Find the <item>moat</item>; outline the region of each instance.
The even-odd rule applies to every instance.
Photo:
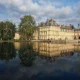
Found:
[[[58,44],[43,42],[27,42],[23,43],[25,42],[18,43],[20,42],[11,43],[3,42],[5,43],[0,43],[0,80],[80,80],[80,44],[75,44],[71,43],[65,44]]]

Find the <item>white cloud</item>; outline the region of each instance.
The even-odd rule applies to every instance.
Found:
[[[33,2],[33,0],[0,0],[0,4],[2,4],[7,7],[7,10],[10,16],[11,15],[13,17],[17,17],[18,19],[16,20],[19,20],[21,16],[23,16],[25,14],[30,14],[34,16],[37,21],[43,20],[41,19],[44,18],[53,18],[57,20],[58,18],[59,21],[63,19],[65,21],[66,19],[66,21],[70,18],[72,18],[72,15],[70,14],[73,14],[73,10],[72,10],[71,6],[62,6],[62,3],[58,2],[55,1],[57,0],[55,0],[52,2],[51,2],[48,0],[49,1],[42,0],[38,0],[38,2]],[[78,14],[80,11],[78,10],[77,11]],[[56,7],[57,6],[59,7]]]
[[[80,0],[79,2],[75,4],[74,9],[75,14],[79,17],[80,17]]]

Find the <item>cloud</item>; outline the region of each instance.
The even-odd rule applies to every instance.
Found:
[[[0,0],[0,5],[6,6],[5,7],[6,11],[13,20],[13,18],[18,20],[15,20],[19,22],[20,20],[19,21],[20,17],[21,17],[26,14],[30,14],[34,16],[37,21],[40,21],[45,18],[54,18],[55,20],[60,19],[58,20],[62,19],[61,20],[67,19],[71,17],[73,13],[72,7],[69,5],[65,6],[64,7],[62,3],[57,0],[58,1],[54,0],[55,1],[46,0],[48,1],[44,0],[37,0],[39,1],[33,0]],[[78,8],[76,12],[79,14],[80,12]]]
[[[56,19],[57,23],[62,24],[68,25],[73,24],[76,28],[80,22],[80,18],[74,17],[70,17],[70,18],[58,19]]]
[[[74,9],[74,11],[78,18],[79,16],[80,18],[80,0],[79,2],[75,4]]]

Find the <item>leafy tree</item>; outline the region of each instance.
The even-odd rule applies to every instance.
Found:
[[[9,21],[4,21],[6,22],[0,22],[0,39],[3,40],[10,40],[14,38],[15,32],[15,24],[13,24],[13,23]]]
[[[30,15],[26,15],[22,17],[21,20],[19,27],[20,35],[21,33],[21,38],[24,39],[28,40],[32,39],[32,37],[34,30],[35,26],[35,22],[34,18]]]
[[[2,40],[3,34],[3,30],[5,26],[5,23],[4,22],[0,22],[0,40]]]

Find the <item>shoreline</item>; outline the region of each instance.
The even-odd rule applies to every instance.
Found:
[[[80,43],[80,40],[0,40],[0,42],[26,42],[24,41],[29,42],[46,42],[59,43]]]

